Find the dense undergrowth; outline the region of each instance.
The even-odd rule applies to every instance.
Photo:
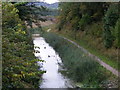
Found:
[[[118,70],[119,70],[118,62],[119,64],[120,62],[118,59],[118,55],[119,49],[114,48],[116,47],[109,48],[111,49],[106,49],[103,44],[102,39],[101,37],[97,37],[92,35],[95,31],[97,31],[101,33],[102,33],[102,28],[99,28],[103,26],[102,25],[101,23],[96,23],[96,24],[94,23],[93,25],[89,25],[85,28],[86,30],[87,31],[88,29],[88,32],[83,32],[79,31],[76,32],[71,30],[65,29],[61,31],[56,31],[54,28],[54,31],[52,32],[54,32],[61,35],[66,37],[74,41],[86,49],[91,53],[97,56],[106,63],[113,67],[114,68]]]
[[[68,72],[65,74],[76,82],[80,82],[84,84],[83,85],[82,87],[103,87],[103,82],[104,84],[106,80],[111,76],[109,72],[104,69],[96,62],[91,58],[89,57],[83,52],[75,46],[70,43],[71,42],[66,41],[62,38],[56,35],[56,34],[51,33],[47,33],[42,36],[46,39],[46,40],[59,54],[61,58],[64,65]],[[64,72],[63,70],[62,72]],[[106,85],[105,87],[107,87]]]
[[[69,27],[64,28],[63,30],[59,31],[56,29],[56,24],[51,25],[47,27],[44,27],[43,30],[48,30],[50,27],[51,29],[50,33],[51,32],[58,34],[58,35],[66,37],[75,42],[81,46],[86,49],[91,53],[95,55],[105,62],[106,63],[113,67],[114,68],[120,71],[118,63],[120,63],[118,59],[119,58],[118,55],[119,49],[114,48],[114,47],[107,49],[104,47],[102,40],[102,38],[100,37],[102,34],[102,23],[100,22],[96,22],[98,23],[94,23],[91,25],[86,26],[85,31],[75,31],[68,29]],[[99,37],[99,33],[101,33],[101,34]],[[98,34],[96,32],[97,30]]]
[[[91,2],[87,3],[81,3],[69,2],[67,3],[61,3],[60,6],[61,9],[60,14],[58,17],[57,28],[58,33],[62,35],[66,36],[75,41],[85,48],[89,50],[89,51],[97,56],[102,60],[111,66],[118,70],[118,63],[120,63],[119,59],[117,58],[119,57],[118,53],[120,49],[120,31],[119,27],[120,25],[119,6],[120,6],[119,3],[102,3],[94,2],[96,3]],[[70,7],[73,6],[73,8]]]
[[[39,87],[39,83],[41,76],[44,72],[45,71],[40,71],[37,69],[41,68],[37,65],[37,61],[42,61],[35,58],[33,52],[33,46],[32,39],[28,37],[28,35],[26,27],[19,17],[18,12],[19,12],[18,9],[16,9],[14,5],[10,3],[2,3],[2,32],[3,30],[2,35],[3,40],[2,43],[2,67],[2,88],[5,90],[9,89],[10,88],[35,88]]]

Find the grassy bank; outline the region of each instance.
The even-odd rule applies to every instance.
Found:
[[[114,68],[118,70],[118,63],[120,63],[120,62],[118,59],[118,50],[120,50],[120,42],[119,44],[120,39],[119,34],[120,36],[119,29],[120,23],[120,19],[118,13],[118,11],[119,3],[95,3],[89,2],[91,3],[65,3],[61,4],[60,8],[61,8],[60,14],[57,19],[57,33],[68,37],[68,38],[73,40],[88,50],[93,54],[97,56],[105,62]],[[106,8],[104,6],[105,4],[108,5]],[[95,8],[95,6],[98,7],[100,8]],[[74,7],[71,7],[72,6]],[[85,9],[86,8],[88,9]],[[80,11],[82,12],[79,12]]]
[[[118,67],[118,62],[117,57],[118,59],[117,53],[118,51],[114,49],[109,50],[105,51],[103,51],[102,47],[100,52],[100,48],[96,48],[96,46],[92,46],[94,45],[90,43],[91,40],[94,44],[95,43],[95,39],[89,40],[90,39],[87,40],[86,38],[86,40],[82,38],[83,39],[76,39],[72,37],[74,36],[70,35],[60,32],[58,32],[56,33],[62,36],[64,36],[77,43],[81,46],[86,49],[91,53],[97,56],[103,61],[111,66],[117,70],[119,70],[120,71]],[[113,58],[107,55],[108,53],[111,53],[112,54],[111,50],[112,51],[114,52],[112,53],[117,55],[113,56],[114,57],[116,58]],[[105,52],[106,54],[106,55],[104,54]],[[86,37],[89,38],[91,37]]]
[[[47,33],[42,36],[46,39],[46,40],[59,54],[65,67],[67,68],[67,73],[65,70],[65,74],[77,83],[81,83],[84,85],[81,87],[109,87],[108,84],[112,85],[110,86],[113,87],[115,86],[110,83],[113,81],[111,80],[115,80],[115,78],[110,72],[106,70],[102,67],[96,62],[91,58],[87,56],[84,52],[69,42],[65,40],[57,35],[52,33]],[[111,81],[107,81],[110,79]],[[63,70],[62,72],[64,72]]]
[[[63,29],[65,30],[58,31],[55,29],[56,25],[52,25],[43,29],[48,30],[46,29],[51,28],[51,32],[53,32],[59,35],[66,37],[71,40],[75,42],[81,46],[86,49],[91,53],[97,56],[106,63],[113,67],[114,68],[120,71],[118,67],[118,62],[119,64],[118,57],[118,49],[114,48],[106,49],[103,44],[102,42],[102,38],[98,37],[100,36],[96,37],[89,34],[92,33],[92,34],[96,31],[98,30],[98,33],[101,33],[102,29],[103,28],[99,28],[102,27],[102,24],[95,23],[97,24],[93,24],[92,26],[87,26],[85,32],[77,31],[77,32],[67,29]],[[89,32],[86,33],[86,30],[87,32],[89,28]],[[93,29],[94,27],[94,31]]]

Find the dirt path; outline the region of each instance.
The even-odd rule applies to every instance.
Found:
[[[84,52],[89,56],[93,58],[94,58],[94,61],[95,59],[98,63],[111,72],[115,75],[118,76],[118,75],[120,72],[119,72],[115,69],[109,65],[104,62],[96,56],[92,54],[82,47],[73,41],[64,37],[61,37],[68,41],[72,43],[82,50],[84,51],[82,52]]]

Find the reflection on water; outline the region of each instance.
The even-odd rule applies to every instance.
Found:
[[[58,71],[58,70],[60,67],[58,63],[62,63],[60,58],[59,56],[54,50],[50,45],[49,47],[49,44],[45,42],[44,38],[40,37],[36,37],[36,39],[35,37],[33,41],[34,45],[34,48],[36,52],[35,55],[37,57],[40,59],[45,60],[45,62],[44,63],[38,62],[39,65],[43,64],[43,69],[46,70],[46,73],[43,74],[42,79],[43,79],[42,82],[39,87],[42,88],[71,88],[73,87],[70,81],[70,80],[65,77],[59,72]]]

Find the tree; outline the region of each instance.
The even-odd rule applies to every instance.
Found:
[[[112,3],[114,4],[111,4],[108,10],[105,15],[104,20],[104,33],[103,31],[104,35],[103,33],[104,44],[106,48],[108,48],[112,47],[114,39],[113,35],[112,34],[112,29],[110,28],[113,28],[115,26],[116,22],[119,17],[118,14],[119,16],[118,11],[118,4],[115,3],[116,4]]]
[[[44,71],[40,71],[37,69],[41,68],[36,64],[36,62],[41,61],[41,62],[44,60],[40,60],[36,59],[35,58],[33,54],[33,46],[30,39],[28,38],[25,26],[23,25],[23,21],[20,19],[18,14],[19,10],[11,3],[2,3],[2,39],[2,66],[3,64],[2,71],[3,71],[2,76],[2,88],[5,90],[9,89],[10,88],[32,88],[39,87],[39,83],[40,77]]]
[[[113,34],[115,38],[114,42],[116,47],[119,48],[120,48],[120,17],[117,21],[113,32],[115,34]]]
[[[42,6],[40,7],[35,6],[35,3],[15,3],[16,8],[20,11],[18,13],[21,19],[22,20],[28,22],[26,23],[32,27],[31,23],[33,22],[36,23],[39,21],[44,21],[46,20],[41,17],[42,16],[44,15],[40,12],[42,11],[46,11],[47,9]]]
[[[94,2],[96,3],[90,2],[87,3],[83,2],[79,3],[73,2],[69,2],[65,3],[61,3],[59,7],[60,7],[61,11],[60,12],[60,17],[59,21],[60,21],[59,27],[62,28],[65,26],[63,25],[68,25],[68,23],[71,27],[71,30],[81,30],[81,28],[84,29],[83,26],[84,26],[90,22],[92,23],[93,22],[100,21],[102,16],[104,15],[104,7],[105,9],[104,5],[107,3],[102,3]]]

